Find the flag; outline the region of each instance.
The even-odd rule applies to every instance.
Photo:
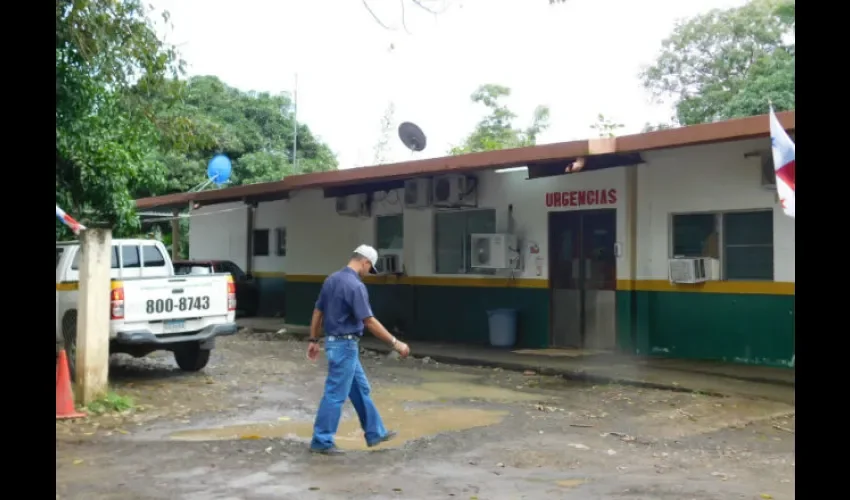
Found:
[[[63,211],[57,204],[56,207],[56,217],[72,231],[76,236],[80,230],[86,229],[85,227]]]
[[[769,114],[770,130],[773,160],[776,178],[776,185],[779,197],[784,213],[790,217],[795,219],[795,145],[784,130],[771,105]]]

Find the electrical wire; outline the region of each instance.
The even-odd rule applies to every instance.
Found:
[[[148,219],[142,220],[141,223],[144,224],[177,220],[189,219],[195,217],[213,215],[247,209],[247,204],[242,206],[210,212],[182,214],[176,216]]]

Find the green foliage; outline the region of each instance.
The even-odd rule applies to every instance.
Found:
[[[110,225],[118,234],[138,228],[131,192],[138,186],[163,184],[165,174],[150,161],[149,152],[157,142],[156,128],[140,111],[129,106],[122,93],[131,86],[146,89],[156,88],[179,73],[180,66],[174,50],[160,42],[139,0],[56,0],[56,202],[86,225]],[[57,222],[57,237],[68,236],[67,230]]]
[[[127,411],[133,408],[135,404],[132,398],[128,396],[123,396],[111,391],[102,398],[94,401],[87,406],[87,410],[91,413],[97,415],[114,412],[119,413]]]
[[[624,127],[624,125],[613,121],[606,117],[600,112],[597,117],[597,121],[589,127],[596,132],[600,138],[611,138],[615,137],[616,131]]]
[[[769,99],[777,111],[793,109],[795,105],[795,4],[793,0],[753,0],[743,6],[726,10],[716,9],[678,24],[670,37],[663,42],[662,51],[654,65],[646,69],[641,76],[644,84],[656,97],[669,96],[676,100],[676,121],[684,125],[695,124],[766,113]]]
[[[56,202],[86,226],[110,226],[117,237],[136,233],[140,230],[134,198],[186,191],[205,180],[206,164],[215,152],[225,152],[235,163],[231,185],[278,180],[289,174],[335,169],[338,162],[328,146],[318,141],[304,124],[297,125],[297,168],[293,167],[294,116],[289,96],[239,91],[212,77],[195,77],[187,82],[177,79],[184,71],[175,49],[161,42],[140,0],[56,0]],[[57,221],[56,239],[70,239],[71,233]]]
[[[470,96],[473,102],[482,104],[489,110],[489,114],[482,119],[471,134],[464,140],[462,144],[451,149],[449,154],[456,155],[470,153],[528,146],[536,144],[537,137],[540,133],[548,128],[550,111],[547,106],[540,105],[534,111],[532,122],[526,129],[518,129],[513,127],[513,121],[518,117],[499,100],[510,96],[511,91],[508,87],[492,84],[486,84],[481,86]]]
[[[161,131],[161,142],[152,160],[170,175],[164,190],[151,190],[136,193],[138,197],[174,192],[184,192],[206,181],[206,164],[215,153],[225,153],[233,163],[233,172],[229,186],[281,180],[287,175],[337,169],[336,157],[328,146],[316,139],[306,125],[299,124],[297,134],[298,168],[293,167],[292,152],[295,119],[292,103],[288,95],[241,91],[225,84],[214,76],[198,76],[183,82],[175,82],[176,90],[167,93],[149,94],[138,99],[138,103],[153,116]]]

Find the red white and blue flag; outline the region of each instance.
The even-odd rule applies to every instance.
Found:
[[[780,202],[785,214],[795,219],[795,145],[782,126],[771,105],[769,116],[772,151],[776,180],[776,185]]]
[[[86,229],[84,226],[67,214],[56,204],[56,217],[72,231],[76,236],[80,230]]]

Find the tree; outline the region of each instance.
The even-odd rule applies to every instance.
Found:
[[[624,127],[624,125],[613,121],[606,117],[601,113],[599,113],[596,122],[590,126],[591,129],[596,131],[600,138],[611,138],[615,137],[615,132]]]
[[[160,41],[139,0],[56,0],[56,201],[86,225],[108,224],[118,233],[138,228],[131,192],[138,186],[163,184],[164,173],[150,162],[149,151],[155,147],[158,137],[154,123],[138,109],[128,105],[123,92],[131,86],[146,91],[166,86],[169,77],[177,77],[181,68],[175,50]],[[57,222],[57,238],[68,231]]]
[[[752,0],[744,6],[725,10],[716,9],[678,24],[669,38],[664,40],[661,53],[654,64],[641,74],[644,86],[657,97],[670,96],[675,100],[676,118],[682,126],[766,113],[769,99],[777,110],[793,109],[795,105],[795,5],[793,0]]]
[[[503,98],[510,96],[511,91],[508,87],[492,84],[481,85],[470,97],[473,102],[482,104],[489,110],[489,114],[479,121],[474,130],[460,145],[451,149],[450,154],[455,155],[476,152],[487,151],[528,146],[536,144],[537,136],[549,126],[549,108],[542,105],[538,106],[534,111],[531,125],[525,129],[518,129],[513,127],[513,122],[517,116],[499,101]]]
[[[160,144],[151,159],[170,175],[165,186],[141,186],[134,194],[138,197],[186,191],[206,181],[206,164],[217,152],[227,155],[233,163],[233,171],[229,186],[280,180],[288,175],[337,169],[337,160],[329,147],[316,139],[306,125],[298,123],[297,144],[298,170],[292,165],[292,146],[295,127],[295,119],[291,98],[285,94],[273,95],[266,92],[244,92],[225,84],[215,76],[198,76],[176,84],[178,88],[167,93],[150,94],[138,101],[138,105],[154,116],[154,122],[161,125]]]

